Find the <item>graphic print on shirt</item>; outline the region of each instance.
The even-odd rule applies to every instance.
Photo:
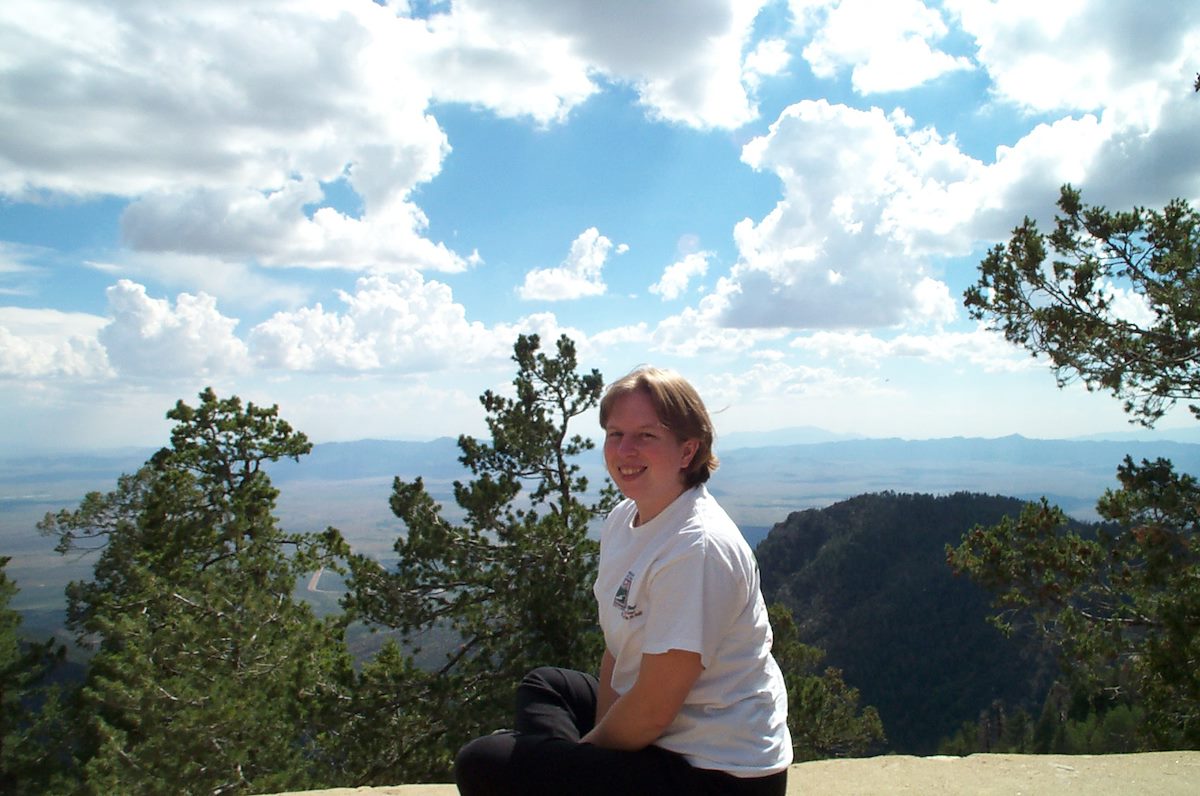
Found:
[[[631,619],[641,615],[641,612],[636,605],[630,606],[627,604],[629,594],[635,574],[633,571],[629,571],[617,591],[614,598],[613,605],[621,610],[621,615],[623,619]]]

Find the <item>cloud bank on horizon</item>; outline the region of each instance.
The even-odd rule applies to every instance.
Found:
[[[890,436],[1002,435],[1057,436],[1122,426],[1118,401],[1079,389],[1057,390],[1046,367],[968,320],[960,300],[980,258],[1027,215],[1049,224],[1060,184],[1080,186],[1088,203],[1119,207],[1200,199],[1200,98],[1191,87],[1200,66],[1200,5],[1188,1],[1082,0],[1049,4],[1014,0],[664,0],[652,4],[579,0],[268,0],[176,5],[42,0],[0,13],[0,446],[11,451],[161,443],[166,408],[208,386],[272,404],[316,440],[482,433],[477,394],[511,379],[510,347],[520,332],[575,339],[582,365],[615,377],[644,361],[675,367],[693,379],[727,431],[803,425]]]

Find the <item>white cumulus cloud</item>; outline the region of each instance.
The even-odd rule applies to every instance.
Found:
[[[650,292],[659,295],[664,301],[676,299],[684,293],[693,279],[703,277],[707,272],[711,252],[694,252],[688,254],[678,261],[668,266],[665,270],[660,280],[649,288]]]
[[[1192,154],[1200,107],[1188,91],[1165,97],[1155,116],[1133,125],[1130,115],[1112,110],[1038,123],[1014,143],[997,147],[993,162],[985,162],[962,151],[957,140],[930,127],[918,127],[903,111],[861,110],[820,100],[804,100],[785,109],[767,132],[744,145],[743,160],[752,167],[778,176],[783,193],[773,209],[760,219],[743,219],[733,230],[740,258],[702,303],[706,320],[737,328],[860,329],[946,323],[954,319],[958,300],[931,267],[932,258],[977,254],[983,247],[1005,239],[1027,214],[1047,229],[1061,184],[1084,186],[1088,202],[1113,206],[1162,203],[1174,196],[1200,195],[1200,166]]]
[[[530,270],[525,276],[524,282],[517,292],[522,299],[553,301],[575,299],[590,296],[602,295],[607,289],[602,277],[603,267],[613,246],[611,240],[600,234],[597,228],[591,227],[580,234],[572,243],[567,258],[557,267]],[[627,247],[618,247],[618,252],[627,251]]]
[[[223,316],[218,309],[215,298],[206,294],[179,293],[173,307],[168,300],[151,298],[143,285],[123,279],[107,289],[109,321],[98,333],[98,339],[105,349],[110,363],[123,375],[152,378],[211,376],[245,371],[249,365],[246,346],[234,333],[238,320]]]
[[[632,86],[651,116],[698,127],[736,128],[758,114],[748,91],[784,66],[786,55],[778,41],[753,45],[753,23],[765,0],[673,0],[598,4],[581,0],[455,0],[418,19],[403,2],[384,6],[367,0],[224,0],[174,6],[166,16],[152,2],[97,4],[79,0],[46,0],[0,17],[1,89],[0,112],[0,194],[21,201],[50,194],[121,197],[132,201],[121,222],[125,245],[136,251],[210,257],[266,265],[319,268],[464,270],[471,261],[430,238],[416,191],[438,175],[452,147],[433,113],[437,103],[458,102],[543,124],[559,123],[609,81]],[[325,196],[332,183],[358,202],[350,208]]]
[[[168,16],[149,3],[100,4],[52,0],[0,18],[0,51],[5,52],[5,101],[0,107],[0,193],[20,199],[50,191],[75,196],[112,195],[136,200],[123,218],[124,243],[135,250],[210,255],[297,266],[402,264],[444,270],[462,270],[463,261],[440,245],[423,239],[425,219],[409,198],[413,189],[437,175],[450,145],[427,109],[433,90],[415,58],[431,35],[419,21],[406,19],[385,8],[361,0],[230,2],[225,0],[174,7]],[[352,216],[335,209],[324,198],[320,184],[344,181],[362,205]]]
[[[779,328],[731,328],[720,323],[720,310],[723,306],[718,296],[706,296],[696,308],[689,307],[677,314],[664,319],[656,325],[650,337],[650,346],[652,350],[675,356],[692,357],[710,353],[727,354],[739,354],[748,351],[760,343],[779,339],[787,335],[787,331]]]
[[[1048,3],[1031,0],[1015,0],[1001,4],[985,0],[946,0],[945,7],[976,40],[977,58],[991,76],[997,97],[1037,112],[1060,111],[1095,111],[1110,107],[1157,108],[1162,100],[1152,95],[1171,83],[1186,91],[1195,72],[1196,27],[1200,22],[1200,5],[1188,2],[1161,2],[1070,0]],[[1149,93],[1152,103],[1142,106]]]
[[[842,0],[819,10],[821,17],[811,41],[803,49],[803,56],[818,77],[831,78],[844,68],[850,68],[852,85],[858,93],[864,94],[911,89],[948,72],[973,69],[970,60],[962,56],[953,56],[936,47],[934,43],[944,38],[949,30],[939,11],[916,0]],[[813,26],[812,18],[800,17],[804,27]],[[806,16],[813,16],[819,9],[810,8]]]
[[[353,293],[339,291],[339,299],[344,306],[341,311],[325,309],[321,304],[276,314],[252,329],[248,342],[256,360],[265,367],[302,371],[367,371],[385,369],[396,372],[431,371],[501,358],[510,342],[476,322],[467,321],[464,307],[454,301],[450,288],[441,282],[426,281],[421,274],[412,269],[389,275],[377,274],[358,279]]]
[[[703,388],[706,404],[713,407],[729,407],[741,413],[749,407],[761,407],[756,414],[763,418],[782,418],[790,415],[786,407],[799,401],[844,401],[848,395],[858,397],[886,394],[890,391],[881,381],[872,376],[863,376],[845,373],[841,369],[768,361],[755,363],[746,369],[712,376],[704,381]]]
[[[891,337],[883,337],[866,332],[820,331],[796,337],[789,345],[791,349],[812,354],[823,360],[835,360],[840,367],[855,365],[878,368],[890,360],[909,358],[935,364],[969,364],[987,372],[1014,372],[1043,367],[1026,352],[1010,344],[999,334],[980,326],[967,332],[939,331],[927,334],[904,333]]]
[[[942,213],[927,218],[906,214],[901,224],[894,216],[915,196],[936,195],[972,178],[980,165],[929,130],[911,131],[911,121],[901,114],[886,115],[880,110],[861,111],[821,101],[803,101],[786,109],[767,134],[746,144],[742,158],[755,168],[774,172],[783,183],[783,196],[774,209],[758,222],[745,219],[734,228],[740,258],[728,277],[719,280],[708,306],[722,325],[735,327],[858,328],[893,326],[909,320],[945,319],[945,302],[936,301],[919,243],[921,233],[931,224],[947,224]],[[973,204],[961,208],[945,203],[957,225],[970,221]]]
[[[633,86],[652,116],[697,127],[735,128],[756,117],[757,110],[747,88],[780,67],[781,56],[770,48],[760,52],[751,46],[753,23],[766,0],[660,0],[651,4],[627,0],[598,3],[588,0],[458,0],[445,16],[435,16],[429,23],[439,41],[456,43],[429,56],[440,76],[434,91],[441,98],[480,103],[509,116],[535,105],[539,120],[561,119],[575,105],[597,89],[592,74]],[[553,92],[530,90],[553,86]]]
[[[421,235],[428,223],[422,210],[411,202],[396,199],[361,219],[327,206],[307,214],[304,206],[323,200],[321,188],[312,180],[290,180],[277,190],[266,192],[252,189],[198,190],[182,192],[160,192],[139,198],[128,207],[121,218],[124,241],[137,251],[186,253],[234,260],[248,256],[263,265],[361,269],[419,268],[449,272],[465,271],[468,262],[441,243],[434,243]]]
[[[97,333],[105,322],[105,318],[81,313],[70,313],[47,309],[31,309],[12,307],[0,307],[0,378],[37,379],[57,377],[93,379],[110,377],[112,373],[105,351],[97,339]]]
[[[752,52],[745,58],[743,79],[751,89],[757,89],[766,77],[784,74],[791,60],[786,39],[764,39],[757,44]]]

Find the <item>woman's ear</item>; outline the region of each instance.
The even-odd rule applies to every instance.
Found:
[[[680,469],[685,470],[689,467],[699,449],[700,443],[697,439],[684,440]]]

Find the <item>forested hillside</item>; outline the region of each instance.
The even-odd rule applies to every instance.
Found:
[[[1037,645],[1005,637],[987,622],[989,599],[987,593],[969,579],[953,575],[945,560],[945,545],[958,543],[966,529],[1020,513],[1023,502],[1013,498],[964,493],[941,497],[916,494],[879,493],[859,496],[824,508],[795,512],[774,527],[757,549],[766,600],[782,602],[791,608],[804,642],[826,650],[828,664],[842,669],[847,683],[860,689],[863,702],[878,708],[892,751],[919,754],[935,752],[939,740],[955,731],[965,721],[973,721],[996,700],[1038,708],[1051,679],[1052,666],[1044,654],[1034,654]]]

